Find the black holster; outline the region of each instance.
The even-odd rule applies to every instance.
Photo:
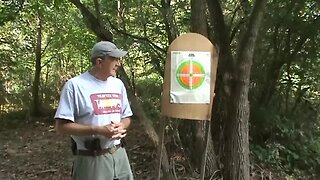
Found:
[[[93,139],[85,140],[84,143],[85,148],[91,151],[101,150],[102,149],[100,144],[100,140],[99,138],[95,138]]]
[[[127,139],[123,138],[119,141],[121,141],[121,147],[125,147],[127,144],[126,140]]]
[[[75,141],[74,142],[73,138],[69,138],[71,139],[71,150],[73,155],[76,155],[77,149],[77,145]]]
[[[96,138],[95,139],[87,140],[83,143],[85,143],[85,148],[92,151],[99,150],[101,150],[102,149],[100,143],[100,139]],[[76,155],[77,153],[77,145],[75,141],[74,142],[73,138],[69,138],[71,139],[71,150],[73,155]],[[121,147],[125,147],[127,143],[126,142],[125,138],[122,138],[121,141]]]

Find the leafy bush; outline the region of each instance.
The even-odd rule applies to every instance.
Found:
[[[150,75],[144,78],[137,80],[136,85],[136,93],[142,103],[142,107],[144,108],[145,112],[150,119],[153,120],[158,120],[160,117],[160,100],[162,88],[162,79],[159,75],[155,74],[150,74]]]
[[[319,175],[320,169],[320,126],[317,112],[313,112],[305,105],[301,105],[297,111],[288,113],[281,112],[281,109],[274,107],[253,108],[251,115],[252,120],[251,125],[252,132],[251,133],[252,140],[251,151],[255,159],[264,164],[267,164],[271,168],[297,176],[308,175],[308,176]],[[313,114],[312,117],[308,115]]]

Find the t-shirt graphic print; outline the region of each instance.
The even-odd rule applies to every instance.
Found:
[[[117,93],[101,93],[97,94],[93,94],[90,96],[91,102],[93,106],[94,110],[94,113],[97,115],[108,114],[121,113],[121,95]]]

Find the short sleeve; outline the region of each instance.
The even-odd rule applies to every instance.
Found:
[[[121,115],[121,119],[132,116],[133,115],[128,99],[126,90],[124,85],[123,84],[122,82],[122,91],[121,89],[122,97],[122,106]]]
[[[54,118],[57,119],[64,119],[69,120],[74,122],[75,118],[74,119],[75,105],[75,98],[73,85],[71,81],[68,81],[63,88],[61,92],[60,98],[59,105],[55,114]]]

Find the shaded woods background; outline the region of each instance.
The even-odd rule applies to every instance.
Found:
[[[208,162],[206,166],[206,177],[232,179],[262,178],[266,176],[309,179],[320,175],[320,128],[319,123],[320,87],[320,64],[319,3],[314,0],[294,0],[289,2],[284,0],[260,1],[245,1],[229,0],[221,2],[217,0],[208,1],[202,0],[147,0],[125,1],[75,0],[63,1],[53,0],[21,1],[9,0],[0,2],[0,103],[1,117],[0,122],[3,132],[17,132],[21,124],[35,129],[36,123],[52,123],[50,118],[58,103],[61,87],[68,79],[85,71],[89,68],[90,49],[97,40],[111,40],[124,49],[129,49],[129,53],[119,74],[127,86],[131,103],[134,108],[136,122],[141,124],[140,131],[150,138],[150,147],[146,151],[154,152],[158,141],[157,128],[160,117],[160,101],[166,53],[169,44],[178,36],[187,32],[197,32],[209,38],[219,51],[219,62],[215,104],[213,108],[212,135],[210,139]],[[166,151],[163,171],[167,178],[183,178],[177,171],[183,167],[185,173],[184,177],[198,177],[201,164],[198,159],[201,155],[204,136],[203,123],[191,121],[170,121],[166,130]],[[172,159],[177,160],[180,156],[179,165],[173,166]]]

